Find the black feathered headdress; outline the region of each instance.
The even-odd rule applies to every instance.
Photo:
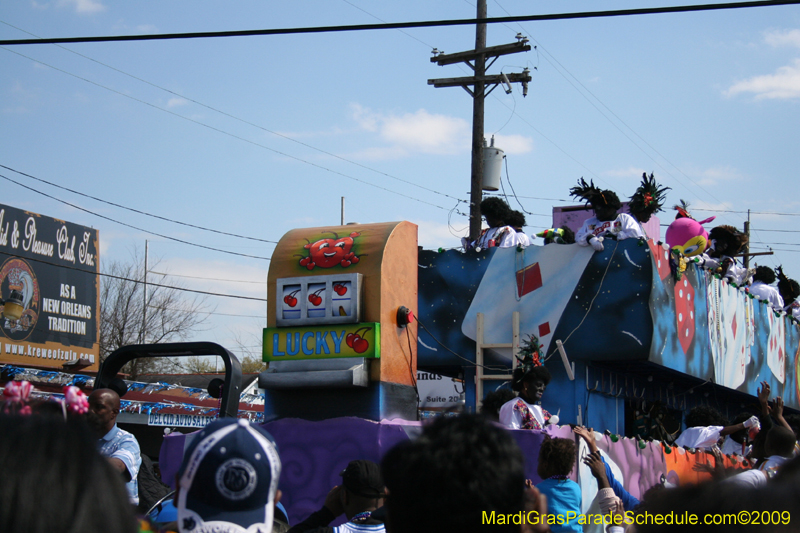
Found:
[[[630,213],[648,213],[651,215],[662,210],[666,191],[671,189],[668,187],[660,187],[656,181],[652,172],[649,176],[643,172],[641,184],[630,199],[629,206]]]
[[[570,195],[574,197],[583,199],[594,209],[601,207],[608,207],[617,210],[621,209],[621,203],[617,195],[613,191],[600,189],[593,184],[593,179],[588,184],[584,178],[580,178],[577,186],[570,188]]]
[[[800,296],[800,285],[796,280],[788,278],[783,271],[782,266],[778,266],[775,270],[778,281],[777,287],[786,305],[790,304]]]

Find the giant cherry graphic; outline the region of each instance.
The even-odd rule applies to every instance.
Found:
[[[340,238],[335,232],[329,232],[334,234],[334,238],[321,239],[313,243],[309,242],[303,247],[309,251],[308,257],[304,257],[299,261],[300,266],[305,266],[308,270],[312,270],[316,267],[325,268],[330,268],[340,264],[343,268],[359,262],[359,257],[355,253],[351,251],[356,237],[360,236],[360,232],[353,232],[349,236]]]
[[[298,301],[296,297],[295,296],[299,291],[300,293],[300,289],[298,289],[289,294],[284,297],[284,302],[290,307],[295,307]]]
[[[322,288],[309,295],[308,298],[309,302],[313,305],[316,306],[320,305],[322,301],[322,296],[321,298],[320,293],[325,291],[325,288]]]
[[[350,347],[357,353],[364,353],[370,347],[369,342],[360,335],[359,332],[364,331],[365,333],[371,329],[371,327],[365,327],[357,330],[353,333],[348,334],[346,337],[346,344]]]

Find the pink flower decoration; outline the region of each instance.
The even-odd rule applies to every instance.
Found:
[[[89,406],[87,397],[77,386],[65,386],[64,391],[65,402],[68,411],[74,414],[85,414],[88,410]]]
[[[31,408],[27,405],[31,392],[33,388],[30,382],[26,381],[9,381],[4,388],[3,394],[6,399],[6,404],[3,409],[6,413],[18,412],[23,415],[27,415],[31,414]]]

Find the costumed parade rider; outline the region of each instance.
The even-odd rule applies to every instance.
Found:
[[[663,210],[663,206],[665,199],[665,192],[671,188],[667,187],[660,187],[656,181],[652,172],[649,176],[643,172],[641,183],[631,198],[628,204],[628,209],[631,215],[640,225],[641,233],[647,238],[646,232],[642,225],[648,222],[655,213]]]
[[[741,253],[747,245],[749,240],[747,235],[732,226],[726,225],[721,225],[713,228],[708,232],[709,245],[706,253],[700,256],[697,262],[701,267],[705,268],[739,286],[747,283],[754,272],[747,269],[736,261],[735,256]]]
[[[778,266],[775,270],[777,276],[778,282],[777,286],[784,303],[783,311],[795,319],[800,319],[800,303],[797,299],[800,295],[800,285],[796,280],[788,278],[783,272],[782,266]]]
[[[541,355],[538,350],[538,344],[532,338],[535,348],[532,353],[521,350],[522,358],[518,356],[519,364],[515,370],[512,379],[512,389],[518,393],[518,397],[508,401],[500,408],[499,419],[501,424],[511,429],[542,429],[548,424],[557,425],[558,417],[541,408],[541,400],[551,377],[550,371],[541,364]]]
[[[598,189],[591,180],[588,184],[582,177],[576,186],[570,189],[571,196],[585,200],[596,215],[586,220],[576,235],[576,242],[582,246],[591,245],[595,251],[603,251],[603,239],[607,237],[623,240],[629,238],[641,238],[645,237],[640,225],[631,215],[624,213],[617,214],[622,205],[618,197],[613,191]]]
[[[482,200],[480,206],[481,213],[484,217],[489,227],[483,230],[476,241],[468,242],[468,238],[462,238],[462,244],[467,250],[472,248],[478,251],[488,248],[495,247],[507,248],[520,245],[525,246],[530,243],[528,237],[523,233],[519,233],[510,225],[512,221],[518,219],[505,201],[498,197],[491,196]]]
[[[777,311],[782,311],[784,307],[784,301],[778,289],[772,285],[776,279],[775,273],[770,267],[764,266],[757,266],[753,275],[753,282],[748,288],[748,292],[759,300],[767,301],[772,308]]]

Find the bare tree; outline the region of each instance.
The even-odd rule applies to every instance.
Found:
[[[180,373],[197,374],[224,372],[224,365],[219,358],[203,356],[192,356],[183,358],[176,362],[180,365]],[[241,366],[242,374],[253,374],[263,372],[266,368],[266,364],[258,357],[247,353],[240,362]]]
[[[211,311],[203,299],[181,290],[179,285],[170,282],[171,288],[148,284],[146,305],[144,301],[144,260],[137,249],[131,255],[131,261],[113,261],[104,267],[101,282],[100,298],[101,312],[99,345],[101,362],[116,349],[127,345],[178,341],[185,340],[207,320]],[[172,367],[176,363],[167,359],[140,358],[133,361],[123,368],[135,380],[140,374],[162,371]],[[149,270],[160,262],[150,260]],[[148,282],[154,283],[153,276],[149,275]],[[160,278],[157,283],[164,285]]]
[[[261,336],[248,332],[237,331],[233,333],[233,342],[236,346],[237,350],[240,354],[242,369],[243,374],[247,374],[260,373],[266,370],[267,366],[262,357],[262,348],[263,340]],[[264,322],[258,323],[258,327],[262,328],[266,326],[266,316]]]

